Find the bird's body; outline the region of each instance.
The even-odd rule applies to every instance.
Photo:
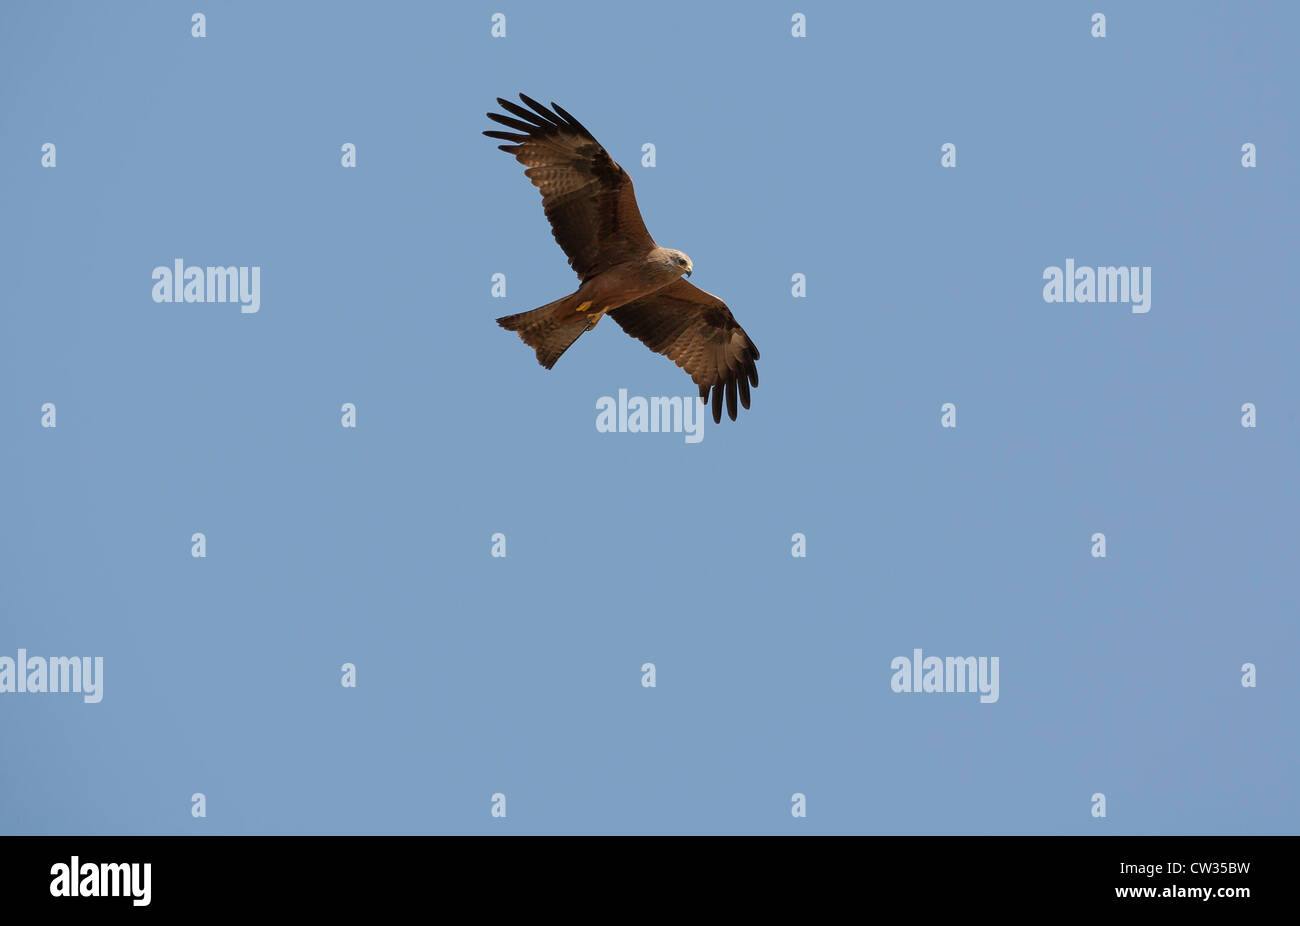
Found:
[[[681,252],[656,247],[652,250],[609,268],[583,281],[573,296],[589,307],[583,311],[595,316],[591,328],[599,317],[610,311],[665,287],[683,275],[682,267],[673,260],[678,255],[689,262]]]
[[[486,135],[513,143],[499,146],[525,164],[527,177],[539,188],[553,233],[581,280],[578,290],[538,309],[497,319],[503,328],[517,332],[536,352],[539,362],[549,370],[573,342],[608,313],[628,333],[674,361],[691,375],[705,400],[713,390],[713,418],[720,422],[724,392],[729,416],[735,420],[737,400],[748,409],[751,386],[757,386],[757,349],[721,300],[684,280],[694,270],[690,258],[678,250],[659,247],[650,236],[640,216],[629,176],[582,125],[555,103],[552,110],[522,94],[528,109],[501,98],[497,101],[511,116],[489,113],[491,119],[516,131],[486,131]]]

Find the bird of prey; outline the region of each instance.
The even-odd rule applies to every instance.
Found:
[[[689,283],[693,262],[681,251],[658,246],[647,231],[636,203],[631,178],[584,126],[556,103],[549,108],[521,93],[522,106],[499,97],[497,101],[508,114],[488,113],[488,118],[512,131],[484,131],[487,136],[509,142],[498,147],[524,164],[526,175],[539,190],[554,236],[581,281],[576,292],[531,311],[496,319],[503,328],[517,332],[547,370],[585,332],[592,329],[607,312],[626,332],[678,364],[698,386],[701,399],[707,400],[712,389],[712,415],[720,423],[724,394],[729,417],[736,420],[738,404],[750,408],[750,388],[759,385],[755,362],[760,352],[721,299]]]

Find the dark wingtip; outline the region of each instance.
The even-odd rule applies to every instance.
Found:
[[[521,92],[519,95],[521,100],[530,108],[553,125],[561,127],[564,125],[562,118],[539,102]]]
[[[532,129],[550,129],[556,126],[555,117],[547,118],[531,109],[514,102],[499,98],[497,99],[502,109],[521,120]]]
[[[580,122],[557,103],[552,102],[551,106],[563,119],[567,121],[574,130],[578,131],[588,138],[594,139],[590,131]]]

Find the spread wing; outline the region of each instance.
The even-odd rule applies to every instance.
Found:
[[[707,399],[712,388],[712,411],[715,422],[720,422],[724,389],[729,417],[734,421],[737,416],[737,397],[745,409],[750,408],[750,388],[759,385],[755,362],[759,359],[759,351],[722,300],[680,278],[664,288],[611,311],[609,315],[629,334],[645,343],[652,350],[665,355],[688,373],[699,388],[701,399]]]
[[[513,143],[499,146],[526,167],[525,173],[540,191],[554,237],[568,257],[570,265],[583,281],[631,257],[638,257],[655,246],[641,218],[629,175],[615,162],[590,132],[560,106],[552,103],[553,111],[523,94],[519,96],[529,109],[504,99],[496,100],[511,116],[488,112],[488,118],[515,131],[486,131],[482,134]]]

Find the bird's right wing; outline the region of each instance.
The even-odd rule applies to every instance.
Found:
[[[760,352],[721,299],[696,287],[682,277],[662,288],[608,313],[627,333],[640,340],[652,350],[665,355],[688,373],[699,388],[701,399],[708,399],[712,389],[712,412],[715,422],[721,421],[724,394],[729,417],[734,421],[737,416],[737,398],[743,408],[750,408],[750,387],[759,385],[756,364]]]
[[[615,162],[590,132],[560,106],[553,104],[553,110],[520,93],[528,109],[501,98],[497,101],[511,116],[488,112],[488,118],[515,131],[484,131],[487,136],[511,142],[497,147],[513,155],[526,168],[525,173],[540,191],[554,237],[569,258],[570,265],[583,281],[629,258],[642,255],[655,245],[639,213],[630,176]]]

